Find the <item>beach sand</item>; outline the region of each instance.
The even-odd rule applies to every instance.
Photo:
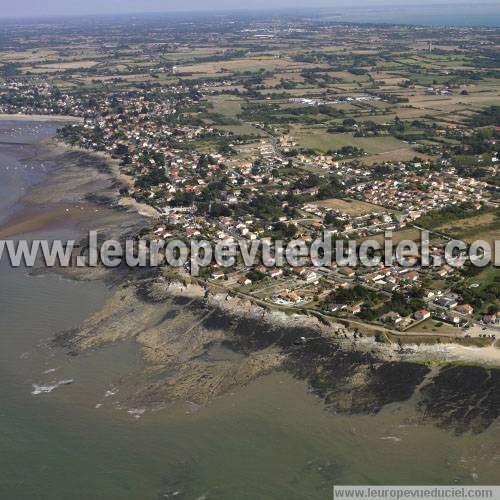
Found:
[[[91,220],[95,216],[97,211],[103,209],[92,205],[72,205],[62,204],[54,207],[38,208],[28,207],[18,212],[11,218],[7,220],[4,224],[0,226],[0,238],[5,239],[44,230],[49,230],[64,227],[71,223],[72,225],[79,222]]]
[[[12,114],[0,113],[0,120],[10,121],[43,122],[43,121],[50,122],[80,122],[84,120],[82,118],[66,115],[39,115],[35,114],[31,115],[27,114]]]

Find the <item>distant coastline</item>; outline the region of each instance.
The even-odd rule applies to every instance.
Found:
[[[125,19],[133,17],[135,21],[146,20],[153,18],[176,19],[183,21],[194,19],[228,16],[246,18],[251,17],[257,19],[272,16],[305,16],[312,20],[325,21],[336,21],[349,24],[383,24],[423,26],[500,27],[500,10],[498,2],[462,2],[444,3],[439,1],[424,4],[416,2],[405,5],[398,4],[391,0],[381,3],[341,4],[334,7],[323,5],[313,5],[306,7],[291,6],[287,7],[264,6],[205,10],[180,10],[160,11],[96,12],[81,10],[72,14],[36,12],[27,16],[21,16],[14,14],[0,17],[5,22],[34,22],[38,20],[49,20],[53,22],[76,22],[80,19],[89,19],[107,21],[111,19]]]

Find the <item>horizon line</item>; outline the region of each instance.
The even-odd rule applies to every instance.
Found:
[[[373,3],[366,1],[353,5],[346,0],[341,0],[340,4],[333,6],[282,6],[238,7],[227,8],[223,7],[208,9],[202,8],[161,10],[157,11],[131,10],[120,12],[108,12],[76,13],[70,14],[64,13],[24,15],[12,14],[0,15],[1,20],[21,20],[54,19],[104,18],[115,17],[167,15],[172,14],[199,15],[208,14],[213,15],[228,14],[270,12],[284,13],[289,12],[307,12],[332,11],[347,7],[354,10],[367,7],[374,8],[384,8],[396,7],[405,9],[409,7],[417,7],[464,6],[471,7],[500,5],[500,0],[493,0],[481,1],[473,5],[468,0],[461,0],[452,4],[443,0],[427,3],[423,5],[416,0],[411,3],[403,5],[397,3],[393,0],[382,1],[382,3]],[[363,21],[359,22],[353,21],[344,21],[348,24],[354,23],[371,24],[383,24],[383,22]],[[388,23],[392,25],[401,23]]]

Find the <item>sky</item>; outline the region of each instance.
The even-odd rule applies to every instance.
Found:
[[[478,1],[434,0],[318,0],[254,0],[250,2],[246,0],[75,0],[0,0],[0,17],[24,17],[64,15],[118,14],[122,13],[196,11],[277,8],[284,8],[339,7],[343,5],[358,6],[365,5],[383,5],[448,4],[474,4]],[[489,3],[500,4],[500,0],[483,0]]]

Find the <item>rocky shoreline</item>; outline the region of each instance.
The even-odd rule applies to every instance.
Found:
[[[160,407],[169,402],[186,399],[199,405],[275,370],[285,371],[308,382],[311,392],[323,400],[329,412],[344,414],[376,414],[386,406],[412,400],[419,421],[430,422],[457,433],[485,431],[499,416],[500,402],[494,390],[500,380],[500,370],[476,365],[448,364],[430,364],[408,359],[408,354],[393,352],[339,333],[338,328],[325,325],[314,319],[269,312],[249,302],[222,294],[207,294],[202,287],[161,280],[156,280],[140,286],[132,284],[117,287],[113,296],[103,309],[83,323],[79,330],[59,334],[55,341],[74,355],[118,341],[135,341],[141,349],[146,365],[141,382],[126,404],[144,407]],[[239,355],[216,359],[209,357],[214,345]],[[468,380],[466,386],[460,380]]]
[[[418,417],[458,433],[484,431],[500,415],[500,404],[494,390],[500,379],[500,370],[493,367],[448,363],[446,351],[433,346],[401,349],[397,346],[375,343],[372,339],[355,336],[341,325],[321,323],[317,318],[266,310],[248,300],[212,292],[201,286],[163,278],[157,270],[104,269],[99,267],[59,269],[52,270],[78,280],[104,279],[113,286],[111,297],[98,312],[86,320],[78,329],[56,334],[54,342],[73,355],[111,343],[132,340],[141,348],[146,367],[126,403],[135,406],[160,407],[171,401],[186,400],[201,404],[274,370],[284,370],[308,382],[311,391],[323,400],[328,411],[349,414],[372,414],[391,404],[413,400]],[[40,146],[38,154],[56,165],[42,184],[35,186],[22,202],[35,208],[64,204],[87,204],[95,210],[92,215],[74,221],[82,234],[90,229],[97,229],[108,237],[122,237],[126,234],[135,234],[148,222],[144,215],[137,214],[137,207],[121,205],[118,193],[121,181],[104,157],[51,143]],[[34,272],[48,272],[42,268]]]

